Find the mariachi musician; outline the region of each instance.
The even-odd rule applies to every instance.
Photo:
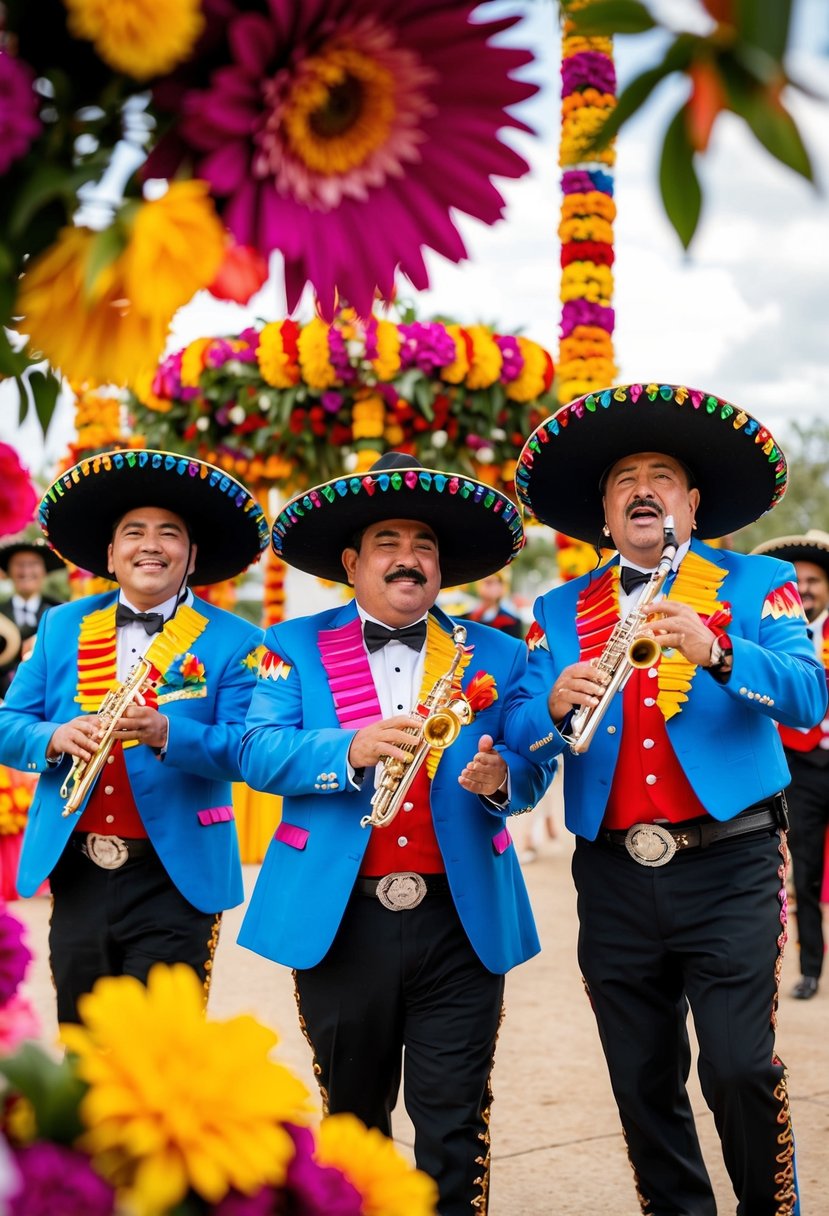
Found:
[[[570,536],[619,551],[611,561],[537,600],[524,698],[508,712],[507,741],[529,757],[563,754],[566,825],[577,835],[572,869],[578,893],[579,959],[604,1048],[643,1212],[714,1216],[716,1206],[685,1085],[691,1060],[685,1019],[690,1004],[700,1048],[699,1079],[714,1116],[740,1211],[753,1216],[791,1216],[798,1208],[795,1162],[785,1071],[774,1049],[774,1023],[785,926],[786,821],[783,794],[789,776],[775,722],[810,727],[826,712],[826,681],[810,641],[792,566],[768,557],[745,556],[702,544],[694,534],[717,538],[748,524],[779,501],[786,484],[786,460],[770,433],[748,414],[714,396],[681,386],[634,384],[581,397],[541,424],[524,448],[515,477],[519,495],[537,519]]]
[[[28,897],[49,877],[53,900],[49,945],[60,1022],[77,1021],[77,1001],[103,975],[131,974],[143,980],[154,962],[190,964],[203,980],[207,992],[223,909],[242,902],[243,888],[230,785],[239,778],[238,751],[262,636],[258,628],[194,596],[187,581],[208,584],[239,574],[267,545],[268,525],[261,510],[242,484],[204,462],[145,449],[96,455],[64,473],[45,494],[38,519],[48,539],[66,559],[96,575],[117,581],[118,589],[51,608],[42,621],[32,656],[18,671],[0,715],[0,762],[40,775],[21,854],[17,889]],[[101,747],[108,731],[111,751]]]
[[[490,1076],[507,970],[538,952],[538,939],[508,824],[509,815],[532,808],[550,779],[549,767],[517,757],[502,742],[503,710],[522,678],[527,652],[519,642],[485,626],[451,621],[434,603],[441,587],[464,584],[508,563],[524,542],[517,509],[502,493],[471,479],[425,470],[411,456],[389,452],[366,475],[334,479],[288,502],[273,526],[273,547],[287,563],[320,577],[352,585],[355,598],[344,606],[283,623],[270,629],[241,749],[242,773],[251,787],[283,794],[283,816],[267,852],[239,937],[240,944],[295,970],[298,1005],[328,1113],[348,1111],[389,1135],[405,1047],[405,1103],[416,1129],[416,1164],[438,1182],[441,1216],[486,1212],[488,1199]]]

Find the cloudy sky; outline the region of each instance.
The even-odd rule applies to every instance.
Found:
[[[772,160],[729,115],[718,121],[711,151],[700,166],[706,198],[700,228],[687,256],[663,216],[657,189],[657,163],[662,131],[682,99],[668,87],[657,93],[644,115],[628,126],[618,141],[616,172],[616,355],[620,382],[645,380],[684,384],[723,396],[759,417],[784,443],[789,422],[827,416],[825,402],[829,394],[829,310],[826,303],[829,281],[829,104],[793,96],[790,101],[815,165],[822,193]],[[533,167],[524,180],[504,186],[508,218],[491,229],[460,218],[471,260],[456,267],[436,257],[428,259],[433,286],[416,300],[420,315],[449,314],[466,323],[481,321],[527,334],[556,352],[559,314],[558,180],[559,68],[560,42],[555,5],[550,0],[500,1],[486,6],[486,14],[521,11],[525,15],[510,40],[532,48],[537,62],[525,73],[542,86],[541,94],[523,111],[538,135],[512,140]],[[277,274],[246,310],[200,298],[176,317],[172,348],[207,333],[233,333],[255,317],[269,320],[285,315],[284,297]],[[0,388],[0,439],[15,443],[35,473],[48,473],[72,434],[72,410],[62,403],[45,444],[31,419],[21,430],[16,425],[16,394]],[[829,43],[829,11],[824,0],[795,0],[795,45],[789,71],[824,94]],[[652,56],[653,46],[635,39],[616,39],[616,59],[621,85]],[[684,0],[668,0],[669,11],[681,21],[683,8],[696,8]],[[414,296],[402,282],[401,296]]]

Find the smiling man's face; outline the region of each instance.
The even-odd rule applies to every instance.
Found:
[[[130,511],[118,521],[108,551],[108,569],[120,585],[130,603],[142,611],[148,611],[176,594],[183,585],[186,575],[193,572],[197,548],[191,544],[186,524],[179,516],[162,508],[146,507]]]
[[[615,546],[626,559],[642,567],[655,566],[664,546],[664,517],[673,515],[675,533],[680,545],[691,537],[699,497],[698,490],[689,487],[687,471],[676,459],[659,453],[645,452],[623,458],[612,466],[606,480],[603,500],[606,520]]]
[[[390,626],[397,628],[410,624],[424,615],[434,605],[441,583],[437,540],[430,526],[415,521],[399,519],[386,521],[368,526],[362,536],[359,550],[350,546],[343,552],[343,563],[358,603],[369,615]]]

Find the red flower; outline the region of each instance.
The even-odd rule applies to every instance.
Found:
[[[0,535],[18,532],[26,526],[33,518],[38,498],[27,469],[22,465],[15,449],[8,444],[0,443]]]
[[[467,702],[474,713],[478,713],[490,707],[498,698],[495,679],[492,675],[483,671],[478,671],[469,682],[465,694]]]
[[[268,277],[268,262],[259,251],[250,245],[239,245],[231,238],[226,248],[223,261],[213,281],[207,289],[215,298],[245,304],[264,284]]]

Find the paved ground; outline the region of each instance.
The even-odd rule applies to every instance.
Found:
[[[507,986],[507,1015],[498,1044],[494,1075],[492,1216],[638,1216],[638,1208],[595,1029],[575,963],[575,903],[569,871],[570,840],[566,837],[541,844],[538,859],[525,870],[542,936],[543,954],[509,975]],[[803,1216],[828,1216],[829,1199],[829,988],[810,1002],[796,1002],[787,995],[797,975],[795,951],[791,942],[783,976],[778,1047],[789,1069],[791,1101],[797,1138]],[[215,1017],[248,1010],[281,1032],[283,1061],[293,1066],[313,1090],[307,1045],[297,1029],[291,974],[235,945],[240,914],[238,909],[225,918],[210,1008]],[[12,905],[30,927],[30,939],[39,955],[32,986],[48,1030],[54,1030],[53,1002],[44,952],[49,900],[37,899]],[[696,1088],[694,1103],[709,1168],[715,1182],[721,1216],[736,1209],[722,1165],[711,1118]],[[394,1129],[402,1144],[411,1145],[410,1127],[402,1115]],[[246,882],[253,883],[256,867],[247,867]]]

